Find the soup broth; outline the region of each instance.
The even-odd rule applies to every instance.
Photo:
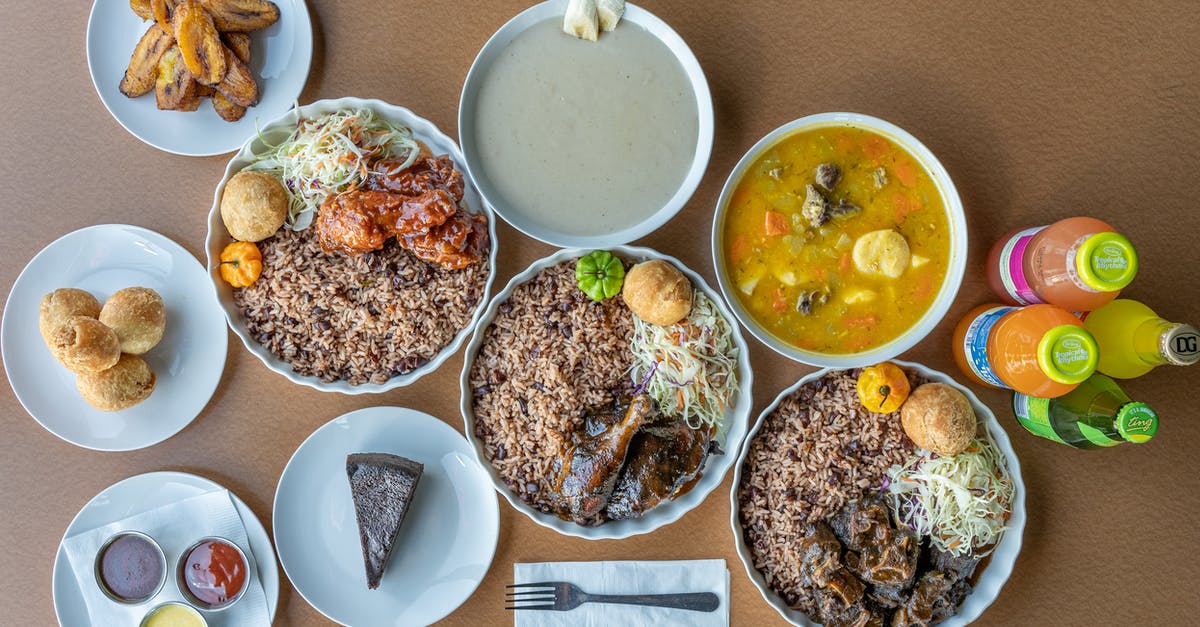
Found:
[[[918,160],[893,141],[870,131],[848,126],[828,126],[795,132],[764,151],[742,177],[729,201],[722,233],[725,272],[739,301],[755,320],[778,338],[801,349],[830,354],[856,353],[878,347],[902,335],[928,311],[941,287],[949,264],[950,232],[944,202],[932,178]],[[862,235],[883,230],[899,232],[910,251],[899,276],[884,276],[860,267],[853,252]],[[845,211],[817,227],[805,214],[806,186],[815,184],[818,165],[835,164],[841,172],[831,190],[819,189],[830,205],[855,206],[859,211]]]

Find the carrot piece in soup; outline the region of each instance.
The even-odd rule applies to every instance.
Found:
[[[873,313],[865,316],[848,317],[843,319],[843,325],[847,327],[871,327],[876,326],[879,322],[879,318],[878,314]]]
[[[903,187],[911,188],[915,187],[917,183],[917,174],[914,163],[910,159],[904,158],[897,158],[893,165],[893,171],[897,179]]]
[[[768,236],[775,236],[787,234],[789,230],[788,220],[784,214],[776,211],[767,211],[765,215],[765,234]]]
[[[785,295],[785,291],[781,288],[777,288],[773,293],[774,299],[772,305],[772,309],[777,313],[784,313],[788,308],[788,304]]]
[[[739,264],[747,258],[750,252],[750,245],[748,237],[744,233],[740,233],[734,240],[730,247],[730,261],[735,264]]]
[[[885,139],[876,135],[869,135],[863,139],[863,153],[875,163],[879,163],[882,159],[890,150],[889,142]]]

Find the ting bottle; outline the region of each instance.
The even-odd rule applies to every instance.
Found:
[[[1181,366],[1191,365],[1200,361],[1200,330],[1188,324],[1173,323],[1157,316],[1148,306],[1134,300],[1118,299],[1083,316],[1085,327],[1094,335],[1100,350],[1099,371],[1114,378],[1127,379],[1139,377],[1158,366],[1167,364]]]
[[[1017,419],[1024,428],[1035,435],[1081,449],[1105,448],[1126,442],[1143,443],[1151,439],[1157,431],[1158,417],[1154,410],[1144,403],[1132,401],[1111,378],[1097,373],[1066,395],[1053,399],[1038,398],[1016,393],[1013,397],[1013,408]]]
[[[998,241],[990,251],[987,264],[989,281],[994,292],[1007,304],[1022,305],[1049,303],[1069,311],[1082,312],[1092,311],[1112,301],[1135,277],[1138,264],[1136,251],[1130,241],[1105,222],[1090,217],[1073,217],[1045,226],[1014,232]]]

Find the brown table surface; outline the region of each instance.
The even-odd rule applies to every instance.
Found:
[[[967,211],[972,246],[965,283],[951,312],[933,334],[903,357],[952,373],[949,332],[966,309],[989,298],[982,267],[987,245],[1010,229],[1083,213],[1111,220],[1132,237],[1141,254],[1141,277],[1126,291],[1171,319],[1200,320],[1197,189],[1200,152],[1200,7],[1194,3],[917,3],[900,7],[880,3],[792,2],[655,1],[645,3],[688,41],[708,76],[716,111],[715,143],[707,175],[686,209],[659,231],[637,242],[677,256],[715,285],[708,240],[714,203],[729,170],[752,143],[780,124],[817,111],[856,111],[880,116],[908,129],[940,157],[956,183]],[[1199,614],[1200,481],[1195,453],[1200,427],[1194,407],[1198,368],[1161,368],[1125,388],[1157,407],[1164,420],[1155,442],[1100,452],[1081,452],[1027,435],[1016,424],[1000,391],[976,390],[1011,433],[1028,489],[1028,520],[1017,568],[980,625],[1182,624]],[[0,546],[5,557],[4,625],[53,625],[50,573],[59,538],[75,513],[99,490],[130,475],[164,469],[191,471],[221,482],[244,499],[269,529],[276,481],[293,451],[316,427],[345,412],[373,405],[403,405],[429,412],[461,430],[457,381],[462,353],[415,385],[380,395],[346,396],[300,387],[269,371],[231,335],[224,378],[205,411],[185,431],[154,447],[127,453],[97,453],[62,442],[28,417],[7,385],[0,388]],[[0,151],[5,165],[0,187],[0,283],[7,292],[26,262],[46,244],[68,231],[100,223],[129,223],[151,228],[177,241],[201,259],[212,190],[228,157],[186,158],[159,152],[126,133],[101,105],[90,82],[83,49],[88,3],[16,0],[0,21]],[[459,91],[473,57],[491,33],[528,3],[518,1],[396,2],[311,2],[315,47],[312,71],[300,101],[345,96],[376,97],[409,107],[454,136]],[[666,529],[625,540],[592,542],[562,536],[536,525],[502,501],[499,546],[486,580],[445,625],[507,624],[502,595],[516,561],[725,558],[732,575],[732,620],[735,625],[783,624],[750,582],[732,546],[728,480],[699,507]],[[788,361],[751,340],[756,412],[811,368]],[[498,286],[552,249],[501,224]],[[289,585],[282,585],[277,624],[313,625],[326,623]]]

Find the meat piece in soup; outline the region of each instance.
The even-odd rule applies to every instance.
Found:
[[[872,349],[897,338],[916,323],[931,306],[945,278],[949,260],[949,224],[943,199],[931,175],[916,158],[890,139],[867,130],[846,126],[828,126],[795,132],[764,151],[742,177],[730,199],[722,232],[723,269],[743,306],[757,322],[780,339],[799,348],[829,354],[847,354]],[[860,260],[870,259],[870,269],[855,261],[856,244]],[[817,306],[812,294],[823,294],[827,301]],[[877,232],[898,233],[906,247],[892,235],[883,238]],[[860,237],[876,233],[860,243]]]

